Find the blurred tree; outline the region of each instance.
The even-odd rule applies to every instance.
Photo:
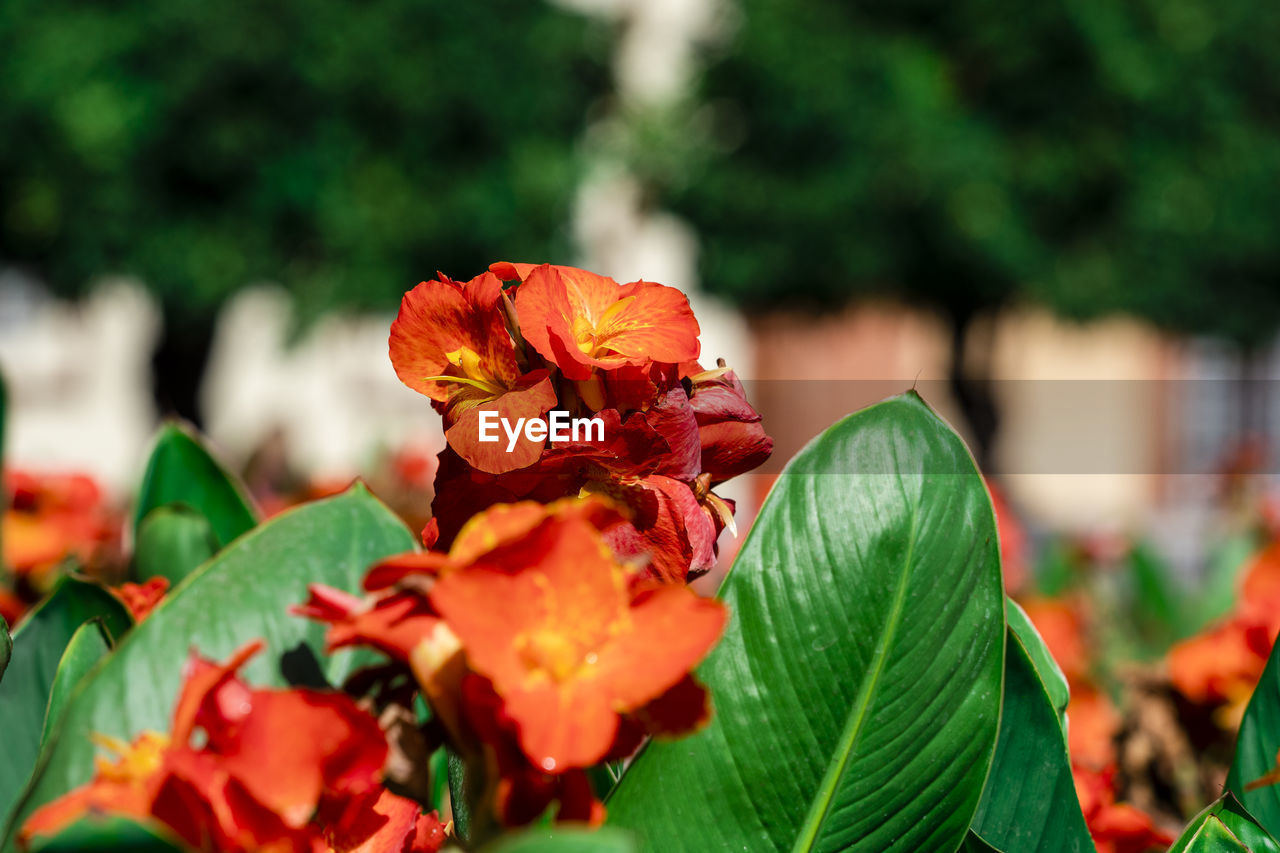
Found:
[[[166,332],[156,357],[157,396],[164,407],[192,418],[217,307],[237,288],[262,280],[278,281],[294,292],[303,318],[335,306],[393,309],[403,291],[438,270],[469,278],[498,258],[563,257],[576,165],[574,149],[592,102],[606,90],[605,43],[582,18],[539,2],[419,3],[412,0],[235,0],[213,4],[194,0],[12,0],[0,6],[0,263],[26,265],[64,294],[79,294],[98,275],[138,275],[162,302]]]
[[[1092,91],[1079,91],[1065,107],[1077,131],[1087,128],[1093,141],[1091,180],[1100,189],[1099,202],[1065,238],[1056,232],[1053,266],[1033,281],[1032,293],[1070,316],[1088,317],[1105,310],[1124,310],[1172,331],[1216,336],[1237,346],[1244,380],[1258,377],[1263,348],[1274,340],[1280,317],[1280,106],[1280,7],[1273,4],[1216,4],[1194,0],[1070,4],[1069,24],[1087,50]],[[1248,381],[1243,383],[1237,425],[1242,432],[1265,431],[1266,382]],[[1068,157],[1073,136],[1056,141],[1059,160]]]
[[[1242,3],[1228,10],[1204,0],[1055,0],[1017,7],[993,0],[740,0],[737,30],[712,59],[697,94],[704,111],[680,127],[707,127],[708,143],[691,169],[640,156],[637,166],[674,208],[692,221],[703,237],[702,273],[709,288],[757,310],[804,305],[821,311],[876,292],[939,309],[952,329],[951,383],[976,436],[978,456],[986,456],[996,429],[996,411],[985,383],[982,342],[970,340],[975,318],[1013,298],[1034,297],[1073,318],[1126,310],[1172,329],[1225,335],[1245,345],[1268,340],[1280,321],[1280,192],[1280,110],[1280,7]]]

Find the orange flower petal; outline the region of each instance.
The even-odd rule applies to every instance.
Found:
[[[430,379],[448,373],[451,367],[450,354],[469,351],[477,356],[481,371],[504,388],[510,388],[519,376],[513,347],[500,306],[501,282],[493,275],[486,273],[464,284],[448,280],[423,282],[404,295],[398,317],[391,326],[389,345],[391,360],[397,375],[407,386],[439,402],[448,402],[456,384]]]
[[[461,528],[449,552],[449,569],[483,560],[490,565],[516,570],[542,561],[541,548],[537,543],[539,529],[545,527],[554,538],[556,527],[562,523],[581,522],[598,529],[603,529],[625,520],[618,505],[602,497],[566,498],[543,504],[533,501],[498,504],[474,516]]]
[[[685,586],[665,585],[641,594],[630,610],[631,630],[621,633],[600,660],[598,678],[609,685],[610,695],[625,709],[635,709],[657,698],[675,685],[708,653],[719,637],[727,620],[727,610],[719,601],[701,598]]]
[[[264,640],[256,640],[245,644],[239,649],[222,665],[206,660],[192,650],[183,671],[184,682],[173,712],[172,737],[175,743],[186,743],[189,739],[208,696],[220,686],[233,677],[238,669],[265,646]]]
[[[446,431],[446,438],[450,446],[473,467],[481,471],[498,474],[534,465],[542,455],[546,441],[529,441],[522,429],[512,449],[508,451],[509,440],[505,430],[499,427],[490,431],[498,436],[498,441],[480,442],[480,413],[487,411],[494,411],[514,429],[522,419],[540,418],[557,405],[556,392],[547,370],[538,370],[520,378],[515,389],[499,396],[489,402],[466,408]]]
[[[518,723],[520,745],[534,765],[554,773],[594,763],[607,753],[618,730],[619,714],[645,705],[675,686],[712,646],[724,626],[725,610],[718,602],[700,599],[684,586],[665,586],[631,599],[628,576],[615,561],[597,529],[578,517],[553,518],[537,532],[544,538],[532,550],[537,560],[514,574],[486,564],[457,569],[442,577],[431,591],[432,602],[459,638],[472,670],[491,679],[508,715]],[[524,507],[511,514],[531,512]]]
[[[544,265],[529,270],[516,292],[515,302],[523,336],[542,356],[558,366],[567,378],[578,380],[590,378],[592,367],[611,368],[657,362],[674,363],[697,358],[699,328],[685,297],[679,290],[650,282],[637,282],[620,287],[613,279],[575,268]]]
[[[535,766],[548,773],[562,772],[568,768],[587,767],[597,763],[608,753],[617,733],[620,719],[607,694],[591,679],[583,678],[560,684],[547,683],[528,691],[516,689],[505,696],[507,713],[515,720],[522,749]]]

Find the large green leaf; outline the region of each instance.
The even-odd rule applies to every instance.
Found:
[[[1006,853],[1088,853],[1095,849],[1077,799],[1063,729],[1057,712],[1028,651],[1016,633],[1010,629],[1005,662],[1004,700],[996,751],[983,795],[971,827],[985,841]]]
[[[172,504],[159,507],[149,512],[138,526],[134,551],[134,570],[137,577],[143,579],[159,576],[167,578],[171,584],[178,584],[192,571],[215,554],[220,546],[207,517],[183,504]]]
[[[1251,853],[1280,853],[1280,845],[1255,820],[1229,791],[1221,798],[1194,818],[1168,853],[1237,853],[1242,850]]]
[[[355,592],[368,566],[387,555],[413,549],[415,539],[399,520],[360,484],[342,495],[293,509],[237,540],[181,583],[77,688],[32,784],[23,797],[21,819],[36,807],[87,781],[92,775],[94,748],[88,736],[95,732],[129,740],[145,729],[165,731],[181,684],[181,669],[191,648],[212,659],[223,659],[251,639],[264,638],[267,647],[242,670],[248,682],[260,685],[340,683],[349,674],[357,658],[346,652],[323,655],[324,626],[289,614],[286,608],[306,600],[308,583],[322,583]],[[10,843],[14,822],[6,833],[6,844]]]
[[[134,514],[135,536],[143,519],[154,509],[170,504],[183,504],[199,512],[207,518],[220,545],[224,546],[254,527],[256,519],[242,488],[228,472],[214,460],[194,435],[177,423],[169,423],[161,428],[148,461]]]
[[[1280,837],[1280,786],[1270,785],[1248,790],[1249,783],[1262,778],[1276,768],[1280,742],[1280,647],[1274,646],[1271,652],[1266,667],[1245,711],[1238,734],[1235,757],[1228,776],[1227,787],[1271,835]]]
[[[51,689],[40,738],[41,746],[48,741],[61,714],[75,687],[97,662],[108,654],[112,646],[112,640],[105,628],[101,619],[95,619],[80,626],[67,645],[57,668]]]
[[[98,619],[111,637],[120,637],[130,627],[131,619],[124,605],[104,588],[94,583],[65,575],[58,582],[50,596],[27,616],[13,634],[13,656],[0,688],[0,737],[5,771],[0,774],[0,821],[7,817],[36,763],[50,695],[64,651],[78,629],[88,621]]]
[[[996,741],[1002,681],[1005,622],[995,522],[986,489],[962,440],[913,393],[886,401],[846,418],[815,439],[791,461],[773,489],[721,592],[732,616],[724,637],[699,671],[712,694],[716,715],[701,732],[677,742],[652,742],[632,764],[609,800],[609,823],[635,830],[645,850],[924,850],[948,853],[960,847],[979,800]]]
[[[1054,708],[1060,717],[1065,713],[1070,697],[1067,679],[1025,611],[1012,598],[1006,601],[1006,610],[1008,626],[1021,642],[1029,656]]]
[[[608,828],[592,831],[561,828],[546,829],[538,828],[507,836],[482,848],[483,853],[632,853],[636,848],[633,840],[627,833]]]

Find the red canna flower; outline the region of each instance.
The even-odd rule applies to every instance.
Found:
[[[1172,684],[1188,699],[1202,704],[1223,705],[1214,716],[1223,728],[1234,729],[1238,724],[1248,700],[1262,675],[1268,656],[1280,630],[1280,543],[1273,543],[1254,557],[1247,567],[1235,611],[1220,623],[1175,645],[1167,657]]]
[[[618,506],[600,497],[496,505],[474,517],[459,529],[448,552],[409,553],[387,559],[369,569],[364,586],[373,593],[364,600],[322,587],[312,587],[309,603],[295,612],[329,623],[329,646],[357,643],[378,647],[414,676],[458,752],[490,782],[481,792],[483,803],[502,824],[528,823],[558,802],[558,819],[597,822],[604,816],[583,769],[603,760],[626,758],[648,735],[673,736],[694,730],[710,716],[706,691],[689,673],[720,635],[726,617],[723,604],[699,598],[684,585],[657,584],[617,559],[605,534],[623,521]]]
[[[111,590],[114,595],[123,602],[130,612],[135,622],[142,622],[163,599],[170,585],[169,580],[161,576],[155,576],[142,583],[126,582]]]
[[[1116,769],[1111,766],[1097,773],[1073,765],[1073,775],[1077,792],[1086,821],[1099,853],[1145,853],[1166,849],[1174,840],[1173,836],[1157,827],[1150,816],[1131,805],[1115,802],[1114,778]]]
[[[89,574],[95,574],[119,556],[119,520],[104,500],[100,486],[88,476],[76,474],[37,474],[21,471],[6,471],[4,476],[9,506],[4,512],[0,541],[3,545],[3,561],[22,582],[19,590],[34,600],[52,585],[58,564],[73,556]]]
[[[104,740],[119,756],[115,762],[101,761],[93,781],[36,811],[22,828],[19,840],[26,847],[34,836],[54,834],[88,813],[114,813],[164,824],[191,849],[215,851],[438,850],[443,840],[430,832],[434,817],[418,820],[418,805],[385,792],[379,782],[389,749],[377,722],[345,695],[303,689],[263,690],[250,688],[235,675],[239,667],[263,646],[259,641],[243,647],[223,665],[192,656],[186,668],[184,685],[175,707],[171,736],[145,731],[130,744]],[[420,824],[425,824],[424,845],[409,847],[419,836]],[[388,837],[390,823],[402,830],[398,839]],[[378,846],[366,846],[377,837],[383,840]]]
[[[719,602],[702,599],[683,586],[636,586],[610,551],[598,527],[590,521],[591,501],[564,501],[545,507],[530,503],[501,511],[511,515],[542,514],[542,520],[523,536],[502,541],[466,567],[457,567],[440,577],[430,591],[431,601],[461,642],[470,668],[491,680],[506,712],[517,724],[522,749],[535,766],[547,772],[590,766],[603,758],[617,736],[623,715],[636,712],[682,683],[691,668],[709,651],[723,628],[727,613]]]
[[[1176,689],[1190,700],[1201,704],[1242,703],[1247,701],[1263,671],[1274,637],[1267,626],[1237,616],[1177,644],[1170,650],[1168,658],[1171,681]]]
[[[612,369],[630,365],[645,365],[654,361],[675,364],[697,358],[699,328],[685,296],[678,290],[655,283],[640,281],[621,286],[613,279],[575,268],[562,266],[496,263],[489,269],[505,280],[519,279],[522,283],[516,291],[515,304],[523,337],[570,380],[589,380],[593,368]]]
[[[624,285],[588,271],[563,266],[497,263],[488,272],[462,285],[447,279],[424,282],[406,295],[391,332],[391,356],[399,377],[408,385],[431,397],[445,418],[448,446],[440,455],[432,507],[436,534],[446,548],[468,518],[496,503],[534,500],[544,503],[586,492],[607,494],[624,505],[628,516],[610,536],[610,543],[624,555],[649,564],[651,576],[673,581],[690,580],[711,568],[722,528],[733,527],[733,504],[714,495],[711,486],[763,463],[773,448],[735,375],[724,366],[704,372],[697,363],[699,327],[683,294],[669,287],[642,281]],[[507,452],[507,439],[480,442],[480,415],[495,410],[508,425],[544,416],[554,406],[573,417],[593,416],[604,425],[604,438],[531,440],[522,432],[514,452]],[[518,281],[506,294],[499,279]]]
[[[507,328],[501,280],[487,272],[462,285],[446,277],[422,283],[404,295],[398,317],[391,327],[389,346],[392,364],[403,383],[431,398],[444,415],[448,442],[463,458],[480,470],[498,473],[532,465],[541,455],[543,444],[520,437],[510,453],[503,442],[479,443],[479,412],[491,410],[514,422],[517,418],[540,417],[556,405],[556,395],[547,369],[521,372],[516,345]]]

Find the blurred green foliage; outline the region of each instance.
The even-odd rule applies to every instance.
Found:
[[[1133,312],[1170,329],[1218,334],[1249,347],[1268,340],[1280,322],[1280,56],[1280,4],[1219,4],[1204,0],[1061,0],[1016,5],[991,0],[741,0],[737,29],[711,60],[699,92],[708,141],[698,168],[651,169],[649,176],[704,237],[703,271],[708,287],[758,309],[804,302],[821,309],[866,293],[894,293],[935,306],[960,321],[1012,297],[1030,297],[1078,319],[1112,311]]]
[[[438,270],[469,278],[500,257],[539,259],[563,256],[576,168],[575,148],[591,104],[605,91],[607,40],[583,18],[540,2],[424,3],[407,0],[231,0],[214,4],[196,0],[8,0],[0,9],[0,260],[30,266],[62,292],[77,294],[97,275],[135,273],[162,297],[169,320],[202,322],[232,290],[259,280],[286,284],[309,314],[337,304],[391,309],[405,290]]]

